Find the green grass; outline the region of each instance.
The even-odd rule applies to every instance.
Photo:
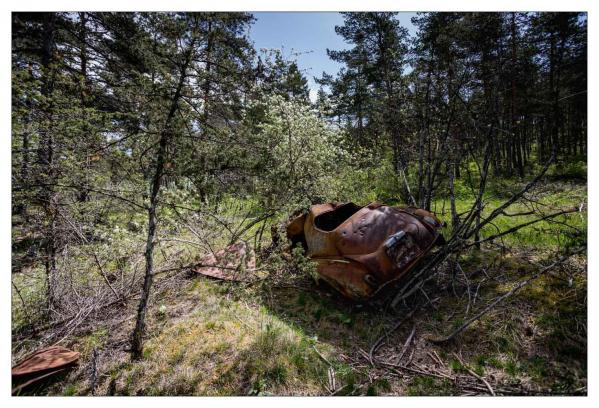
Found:
[[[75,384],[69,384],[64,388],[62,396],[71,396],[76,395],[77,389]]]
[[[198,303],[189,313],[168,322],[165,328],[147,342],[143,361],[134,364],[119,373],[119,394],[171,395],[189,394],[198,395],[235,395],[296,394],[315,395],[323,392],[327,377],[327,366],[317,354],[314,347],[325,356],[332,350],[330,346],[307,336],[295,327],[281,320],[264,308],[254,308],[233,300],[223,301],[213,283],[206,281],[193,284],[193,289],[186,293],[186,301]]]
[[[451,383],[446,379],[442,379],[426,376],[417,376],[412,379],[407,387],[407,395],[412,396],[444,396],[453,395],[454,390]]]
[[[245,289],[234,284],[213,282],[202,277],[195,277],[153,297],[148,316],[148,338],[142,361],[130,362],[126,353],[118,355],[104,365],[97,393],[104,393],[112,379],[119,395],[328,395],[328,365],[318,354],[322,354],[332,365],[340,394],[452,395],[459,391],[448,381],[425,376],[368,378],[369,366],[359,356],[358,348],[366,350],[398,319],[374,308],[360,307],[342,299],[327,287],[303,280],[307,289],[269,287],[270,283]],[[557,278],[545,276],[467,329],[460,340],[465,363],[479,375],[530,383],[568,394],[586,383],[586,310],[583,306],[586,293],[586,276],[576,275],[571,285]],[[539,269],[531,261],[542,261],[553,251],[586,240],[586,236],[569,235],[569,230],[561,225],[544,222],[524,229],[505,240],[515,251],[506,254],[491,248],[465,253],[461,264],[469,274],[485,265],[491,277],[481,288],[476,308],[510,289],[514,282]],[[418,341],[432,334],[447,333],[464,321],[465,300],[438,286],[432,288],[440,299],[435,309],[426,310],[414,317]],[[143,232],[133,233],[114,228],[130,216],[120,215],[107,220],[101,231],[112,236],[112,241],[96,245],[107,273],[117,273],[121,265],[117,261],[143,239]],[[586,186],[580,182],[559,180],[552,184],[544,184],[535,193],[539,201],[549,206],[564,208],[586,202]],[[79,282],[90,286],[103,284],[93,264],[83,251],[74,248],[69,262],[60,266],[73,271]],[[238,222],[248,213],[250,220],[257,215],[255,199],[224,196],[218,208],[223,218]],[[104,349],[114,335],[101,326],[72,340],[71,345],[82,352],[82,362],[87,364],[93,348]],[[43,270],[37,267],[27,275],[14,275],[13,279],[29,302],[44,298]],[[457,349],[419,342],[415,354],[426,359],[426,351],[436,350],[453,374],[467,375],[464,368],[452,355]],[[513,180],[494,183],[486,198],[486,215],[520,187]],[[86,394],[90,375],[82,369],[51,392],[65,395]],[[201,250],[178,243],[169,243],[166,250],[168,257],[183,250],[181,264],[191,263],[202,255]],[[194,239],[193,235],[179,224],[173,214],[164,212],[164,231],[174,231],[171,236],[182,239]],[[13,287],[13,331],[28,322]],[[465,211],[474,200],[463,183],[458,183],[458,212]],[[498,218],[495,224],[501,231],[534,218],[526,216]],[[386,347],[403,344],[412,327],[405,327],[392,334]],[[441,198],[432,204],[444,221],[449,221],[449,201]],[[586,233],[586,215],[585,211],[568,216],[568,221]],[[215,235],[213,245],[217,250],[228,242],[227,234]],[[257,223],[243,237],[250,238],[262,227]],[[287,259],[282,259],[280,264],[264,265],[271,268],[289,267]],[[156,251],[157,269],[165,262],[161,251]],[[270,229],[267,225],[263,238],[264,245],[270,240]],[[495,226],[483,230],[483,237],[496,233]],[[507,211],[513,213],[526,210],[522,205],[517,205]],[[365,204],[372,197],[364,195],[354,201]],[[217,227],[206,220],[206,231]],[[282,220],[286,214],[278,214],[272,222]],[[126,267],[131,268],[132,260],[126,259]],[[283,283],[292,277],[283,274]],[[575,167],[571,174],[581,173]]]
[[[543,221],[523,228],[501,239],[505,244],[521,247],[541,248],[548,249],[569,246],[586,242],[587,215],[586,211],[587,193],[586,184],[560,182],[563,186],[557,187],[553,185],[538,192],[536,199],[545,214],[550,214],[560,210],[574,207],[578,208],[581,204],[585,204],[583,212],[579,212],[563,215],[551,220]],[[533,221],[539,217],[535,215],[521,215],[513,217],[500,216],[495,219],[492,225],[485,226],[481,232],[481,238],[485,238],[525,223]],[[500,184],[488,191],[484,199],[485,207],[482,213],[483,218],[505,202],[517,188],[510,184],[506,185]],[[462,182],[458,182],[461,186],[456,198],[456,209],[458,213],[463,213],[469,210],[475,201],[473,194],[464,187]],[[432,202],[431,209],[448,224],[448,232],[451,231],[451,223],[450,202],[448,198],[440,198]],[[517,203],[507,208],[506,213],[511,214],[526,213],[531,209],[521,203]],[[552,221],[565,222],[582,231],[582,235],[570,227],[557,224]]]

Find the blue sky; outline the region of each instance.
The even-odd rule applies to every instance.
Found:
[[[308,79],[312,98],[318,88],[313,79],[314,76],[320,77],[323,71],[334,74],[339,70],[340,65],[329,59],[326,53],[326,49],[342,49],[348,47],[334,31],[334,25],[342,25],[343,21],[341,14],[334,12],[263,12],[253,13],[257,20],[250,29],[250,37],[254,42],[256,49],[265,48],[272,48],[283,49],[284,55],[288,57],[293,53],[301,53],[296,58],[300,67]],[[410,20],[416,13],[399,13],[400,23],[409,30],[414,35],[415,29]]]

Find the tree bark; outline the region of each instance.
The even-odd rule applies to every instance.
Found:
[[[180,75],[177,86],[163,130],[161,133],[154,174],[152,180],[150,201],[150,205],[148,209],[148,229],[145,254],[146,266],[143,287],[137,314],[136,326],[132,334],[131,345],[132,358],[135,360],[141,359],[143,352],[143,338],[145,333],[146,323],[146,315],[149,297],[153,281],[153,253],[155,242],[154,242],[157,224],[157,212],[159,201],[159,195],[163,179],[167,152],[172,136],[172,120],[177,110],[180,99],[183,86],[187,76],[187,69],[191,61],[191,57],[195,41],[192,41],[187,52],[187,57],[180,70]]]
[[[54,163],[54,139],[52,129],[52,103],[51,99],[54,85],[54,69],[52,65],[54,57],[56,13],[46,13],[43,24],[42,65],[42,76],[41,93],[45,99],[43,109],[47,128],[42,130],[43,136],[38,149],[38,158],[43,172],[51,185],[55,178]],[[49,185],[42,193],[44,210],[48,223],[46,230],[45,259],[46,287],[46,298],[48,311],[52,311],[56,303],[54,288],[54,284],[56,272],[56,223],[55,192]]]

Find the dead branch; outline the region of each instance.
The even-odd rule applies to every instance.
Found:
[[[491,159],[491,148],[488,144],[482,168],[478,168],[481,174],[478,194],[467,215],[460,225],[456,228],[447,242],[428,262],[417,270],[400,288],[390,304],[393,309],[398,303],[411,295],[427,280],[438,271],[438,266],[454,254],[473,245],[478,247],[482,241],[477,237],[484,226],[491,224],[494,219],[521,198],[539,182],[555,159],[555,151],[540,172],[522,188],[501,205],[493,210],[490,215],[483,219],[479,219],[482,208],[482,203]],[[515,231],[505,232],[494,235],[495,239]],[[474,243],[467,242],[473,235],[475,238]],[[525,225],[515,227],[516,229],[523,228]],[[554,217],[562,214],[555,213]]]
[[[375,358],[375,354],[377,350],[386,336],[395,331],[406,321],[412,317],[416,310],[415,309],[409,312],[407,316],[397,322],[390,331],[385,333],[377,339],[377,340],[372,346],[368,355],[369,360],[372,366],[374,366],[376,361]]]
[[[115,296],[118,301],[121,298],[114,288],[111,284],[105,273],[101,264],[95,252],[93,252],[93,257],[101,275],[105,282],[111,290]]]
[[[524,223],[518,225],[494,235],[474,242],[464,247],[467,248],[477,244],[479,244],[493,240],[499,238],[517,231],[528,226],[550,219],[557,217],[561,215],[577,212],[580,210],[575,207],[569,209],[563,210],[555,213],[549,214],[531,221]]]
[[[468,315],[471,305],[472,301],[471,288],[470,282],[465,272],[461,266],[459,262],[456,262],[456,268],[458,268],[462,274],[465,280],[467,288],[468,300],[468,304],[466,308],[465,315]]]
[[[61,216],[69,225],[76,234],[84,244],[89,244],[89,240],[85,236],[77,227],[68,216],[67,216],[61,211],[59,206],[58,208],[57,206],[58,212]],[[111,284],[107,277],[99,260],[95,251],[92,251],[92,255],[102,277],[117,299],[117,300],[121,299],[119,295]]]
[[[412,330],[410,334],[407,338],[404,344],[397,360],[399,362],[401,361],[404,355],[412,341],[413,337],[414,338],[416,327],[414,324]]]
[[[464,238],[467,238],[475,234],[479,231],[486,225],[504,212],[508,208],[517,201],[533,187],[537,184],[539,180],[543,177],[555,159],[556,155],[555,148],[550,158],[546,163],[542,170],[528,183],[520,190],[498,207],[492,211],[490,215],[483,220],[473,229],[468,231],[464,234]]]
[[[480,376],[477,374],[470,368],[466,365],[462,359],[458,354],[454,353],[453,354],[458,360],[464,369],[470,373],[471,375],[479,380],[484,383],[484,384],[488,389],[492,396],[495,396],[495,393],[489,382],[485,380],[482,376]]]
[[[584,251],[587,248],[582,248],[562,257],[550,265],[542,269],[527,279],[514,286],[511,290],[500,296],[490,303],[479,312],[446,337],[438,339],[430,339],[428,340],[434,343],[445,343],[450,341],[453,339],[469,326],[495,307],[497,305],[515,293],[553,268],[560,265],[569,258]]]

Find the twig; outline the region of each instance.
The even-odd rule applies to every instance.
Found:
[[[14,282],[14,281],[10,280],[17,294],[21,301],[22,305],[22,309],[32,327],[34,326],[33,320],[30,315],[27,309],[24,299],[19,289]]]
[[[315,345],[312,346],[314,350],[321,359],[327,364],[331,367],[332,367],[332,365],[329,361],[329,360],[324,357],[317,349]]]
[[[481,376],[477,374],[467,366],[461,358],[455,353],[452,354],[459,360],[459,361],[464,368],[473,376],[479,380],[483,382],[488,389],[492,396],[495,396],[495,393],[493,389],[489,383]]]
[[[97,266],[98,266],[100,273],[103,278],[105,282],[109,287],[115,296],[117,300],[120,300],[121,298],[114,288],[111,284],[106,275],[98,258],[95,252],[93,252],[93,257]]]
[[[463,275],[466,282],[467,288],[468,299],[468,303],[466,308],[465,315],[468,315],[471,306],[472,300],[470,282],[465,272],[461,266],[459,262],[456,262],[456,267],[460,270]]]
[[[408,348],[411,343],[415,333],[416,327],[416,325],[413,325],[412,331],[406,340],[403,346],[399,356],[397,360],[398,362],[399,363],[403,357]]]
[[[335,371],[333,367],[329,366],[328,372],[329,388],[330,393],[333,394],[335,393],[337,388],[336,385]]]
[[[392,371],[399,369],[406,371],[412,372],[418,374],[430,376],[438,378],[447,379],[454,381],[456,377],[452,377],[447,375],[428,371],[399,364],[395,364],[386,362],[380,362],[381,365],[386,366]]]
[[[414,314],[415,310],[412,310],[407,316],[396,323],[392,329],[381,336],[376,341],[372,346],[368,354],[368,358],[372,366],[376,365],[375,364],[375,353],[380,346],[384,338],[396,330],[407,320]]]
[[[430,339],[428,340],[434,343],[444,343],[449,341],[458,335],[471,324],[475,321],[479,319],[498,304],[518,291],[522,288],[548,271],[561,264],[572,256],[583,252],[586,248],[581,248],[568,255],[563,256],[552,264],[542,269],[527,279],[521,282],[505,294],[498,297],[479,312],[446,337],[439,339]]]
[[[499,238],[517,231],[521,229],[534,224],[540,222],[563,215],[571,213],[578,212],[578,208],[574,207],[569,209],[564,210],[544,216],[528,222],[520,224],[509,229],[498,233],[489,237],[473,242],[464,247],[466,248],[489,241]]]
[[[440,364],[442,367],[446,367],[444,362],[443,361],[439,356],[435,350],[432,350],[432,354],[436,357],[436,359]]]

